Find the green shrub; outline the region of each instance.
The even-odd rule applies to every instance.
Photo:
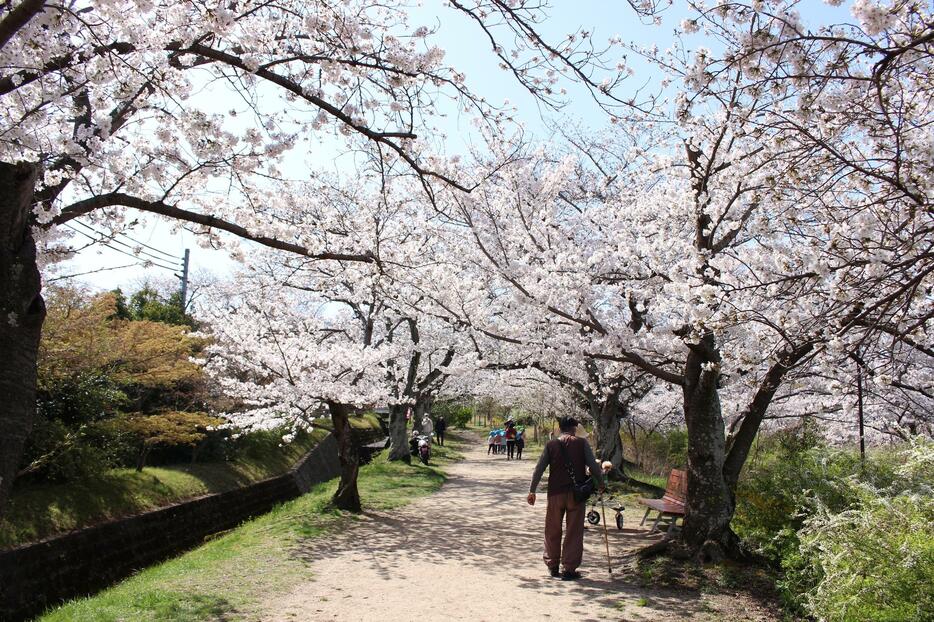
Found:
[[[640,430],[636,430],[634,439],[631,431],[625,431],[621,433],[622,442],[628,458],[639,465],[640,469],[647,474],[666,478],[672,469],[684,469],[687,464],[687,431],[683,428],[674,428],[650,433]]]
[[[69,426],[74,426],[107,418],[110,412],[125,405],[128,399],[125,393],[112,379],[102,372],[95,370],[79,372],[71,376],[62,376],[54,378],[43,378],[37,392],[37,417],[48,420],[57,420]]]
[[[934,532],[934,499],[928,486],[934,479],[930,468],[934,461],[934,444],[917,444],[912,450],[921,461],[913,461],[910,455],[899,472],[900,479],[887,489],[879,489],[851,478],[851,490],[858,500],[850,509],[837,512],[821,505],[798,533],[800,540],[799,558],[810,561],[809,568],[798,562],[786,572],[787,585],[799,590],[810,583],[811,587],[802,594],[805,611],[818,619],[829,621],[881,621],[934,620]]]
[[[95,294],[80,289],[53,287],[47,292],[47,311],[38,358],[36,417],[17,471],[22,484],[42,482],[60,483],[102,474],[113,467],[134,465],[138,450],[126,430],[117,425],[127,410],[148,415],[170,411],[207,411],[204,402],[208,397],[201,367],[192,360],[205,343],[188,332],[188,327],[171,325],[167,312],[181,313],[176,302],[160,301],[150,288],[133,296],[129,307],[120,293]],[[194,453],[189,443],[166,447],[166,452],[185,450],[186,457]]]
[[[797,532],[819,505],[835,512],[847,509],[856,501],[850,479],[858,475],[861,480],[878,487],[890,486],[896,478],[895,464],[889,452],[879,452],[862,463],[857,452],[827,447],[820,439],[811,436],[777,435],[763,441],[755,457],[747,464],[737,490],[737,505],[733,523],[734,530],[748,543],[775,562],[779,562],[798,547]]]
[[[440,416],[444,416],[447,424],[449,428],[458,428],[465,429],[469,424],[474,414],[473,408],[467,405],[457,402],[449,402],[436,402],[432,407],[432,416],[436,419]]]
[[[105,422],[90,422],[71,427],[59,420],[39,417],[28,439],[21,465],[20,476],[26,481],[46,480],[50,482],[66,482],[81,478],[98,475],[113,467],[121,465],[133,451],[125,436],[113,429]]]
[[[921,529],[930,506],[930,491],[925,482],[934,481],[934,459],[925,458],[924,444],[916,444],[906,451],[876,450],[863,463],[856,452],[829,448],[815,437],[806,434],[802,436],[780,436],[764,439],[743,475],[737,491],[737,506],[732,528],[747,542],[784,571],[778,586],[788,609],[829,620],[873,620],[920,619],[911,616],[899,618],[901,605],[910,606],[900,593],[914,580],[896,568],[902,559],[931,560],[930,535],[926,544],[912,536],[912,530],[930,534],[930,527]],[[856,612],[853,600],[862,600],[860,594],[875,601]],[[887,512],[900,524],[888,527]],[[872,546],[872,554],[858,552]]]
[[[283,437],[293,432],[289,427],[284,426],[266,430],[255,430],[237,436],[231,440],[228,458],[234,460],[260,460],[274,453],[281,452],[281,448],[284,442]],[[294,430],[294,438],[292,442],[302,442],[309,437],[309,432],[303,429]]]

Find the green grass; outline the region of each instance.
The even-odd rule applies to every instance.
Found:
[[[381,430],[382,426],[380,418],[374,413],[369,412],[350,417],[350,424],[353,429],[363,431],[372,431]],[[334,428],[330,419],[322,419],[315,422],[316,428],[324,429],[330,431]]]
[[[0,522],[0,549],[35,541],[108,520],[136,514],[203,495],[230,490],[282,474],[294,466],[300,458],[314,447],[327,432],[324,428],[319,428],[285,446],[263,446],[246,452],[235,461],[148,467],[141,472],[130,469],[113,469],[103,474],[60,484],[39,483],[16,486],[6,516]],[[355,427],[365,429],[378,424],[378,418],[353,419]]]
[[[329,499],[336,489],[336,480],[316,486],[311,492],[233,530],[182,556],[145,570],[97,596],[71,601],[40,618],[43,622],[178,621],[229,619],[233,617],[251,620],[258,620],[257,605],[274,595],[287,591],[290,586],[309,578],[308,562],[294,552],[305,542],[346,526],[355,516],[333,510],[329,505]],[[388,462],[384,453],[361,469],[359,484],[365,509],[393,509],[438,490],[445,480],[443,466],[461,457],[454,448],[435,446],[431,466]]]
[[[627,469],[627,475],[637,480],[657,487],[663,489],[665,489],[667,485],[667,475],[656,475],[633,469]]]

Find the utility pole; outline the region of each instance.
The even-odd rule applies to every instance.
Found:
[[[861,461],[865,463],[865,449],[864,426],[863,395],[862,371],[862,366],[857,356],[857,378],[856,376],[857,386],[859,437],[860,453]]]
[[[189,266],[190,250],[185,248],[183,263],[182,275],[179,277],[181,281],[181,302],[180,300],[182,314],[184,314],[186,310],[187,291],[188,281]]]

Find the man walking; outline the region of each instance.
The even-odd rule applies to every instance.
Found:
[[[438,443],[440,446],[444,446],[444,437],[446,429],[446,423],[445,419],[443,415],[440,415],[435,425],[435,432]]]
[[[583,483],[587,478],[584,467],[589,468],[597,488],[602,492],[604,486],[601,468],[596,461],[592,450],[587,440],[574,436],[579,422],[569,415],[559,419],[560,436],[547,443],[534,471],[527,500],[530,505],[534,505],[536,500],[536,490],[546,467],[549,469],[545,526],[545,547],[543,559],[552,576],[568,580],[578,579],[582,575],[576,570],[582,562],[584,525],[586,503],[574,500],[573,485],[565,457],[570,461],[576,482]],[[562,524],[566,519],[566,529],[562,548]]]

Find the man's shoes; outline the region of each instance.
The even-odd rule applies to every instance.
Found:
[[[551,568],[549,569],[551,577],[556,578],[560,577],[561,575],[558,568]]]
[[[560,574],[562,580],[567,581],[580,579],[583,575],[579,572],[575,571],[565,571]]]

